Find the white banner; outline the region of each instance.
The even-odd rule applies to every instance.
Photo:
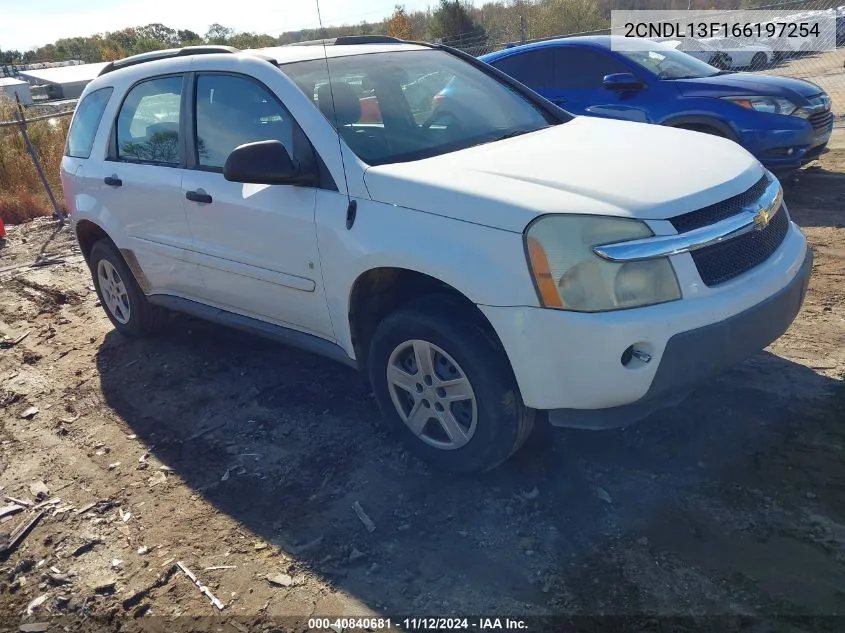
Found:
[[[768,47],[774,51],[803,52],[828,52],[836,49],[836,10],[831,9],[803,11],[768,10],[615,10],[611,12],[612,50],[645,50],[651,41],[669,42],[677,49],[687,51],[734,51],[745,50],[750,46]]]

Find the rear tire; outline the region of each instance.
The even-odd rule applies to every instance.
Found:
[[[106,314],[114,326],[120,333],[133,338],[143,337],[153,333],[161,328],[166,317],[166,312],[161,308],[150,304],[116,246],[107,238],[95,243],[91,250],[88,262],[96,292]]]
[[[763,53],[757,53],[752,57],[751,68],[754,70],[759,70],[764,68],[767,64],[768,60],[767,56]]]
[[[371,342],[369,358],[369,376],[379,407],[386,422],[400,437],[410,452],[439,470],[464,473],[490,470],[508,459],[527,439],[533,427],[536,412],[524,405],[506,355],[497,339],[458,303],[445,296],[429,296],[413,302],[385,318],[379,326]]]

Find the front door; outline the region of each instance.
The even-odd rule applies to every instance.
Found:
[[[195,100],[191,110],[194,120],[195,138],[182,183],[183,201],[192,235],[191,258],[198,264],[204,283],[206,301],[229,311],[285,326],[329,339],[334,338],[323,288],[315,226],[316,189],[311,187],[234,183],[224,179],[222,169],[230,152],[244,143],[274,139],[282,142],[294,160],[314,150],[288,111],[270,90],[253,78],[235,74],[210,72],[196,74]]]
[[[632,73],[631,69],[604,50],[589,47],[573,46],[559,46],[554,49],[554,75],[553,88],[546,90],[542,94],[568,111],[577,114],[642,122],[653,122],[648,110],[648,88],[644,87],[640,90],[613,91],[604,87],[603,80],[606,75],[618,73]]]

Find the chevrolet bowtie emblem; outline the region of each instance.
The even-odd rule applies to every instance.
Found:
[[[764,209],[760,209],[755,215],[753,220],[754,228],[759,231],[764,230],[768,225],[770,220],[771,214],[770,210]]]

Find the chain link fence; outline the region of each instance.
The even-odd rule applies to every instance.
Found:
[[[24,108],[21,104],[4,96],[0,96],[0,222],[14,224],[26,221],[34,217],[51,214],[62,224],[66,215],[61,203],[62,198],[59,167],[72,108],[54,111],[49,107]]]
[[[741,47],[724,69],[788,76],[808,80],[818,85],[830,95],[837,122],[845,121],[845,5],[833,0],[789,0],[722,12],[726,18],[752,9],[765,19],[781,20],[785,11],[832,17],[836,26],[836,49],[823,52],[808,50],[812,45],[806,38],[789,38],[795,41],[780,40],[775,46],[764,38],[734,38]],[[549,5],[525,2],[519,8],[519,13],[508,21],[485,25],[483,11],[481,15],[486,32],[481,34],[477,32],[443,38],[441,42],[477,56],[504,49],[515,45],[576,36],[622,34],[611,29],[608,20],[606,28],[560,30],[551,35],[535,36],[549,31],[549,21],[568,20],[549,12]],[[575,0],[569,22],[579,24],[590,22],[589,14],[585,15],[582,2]],[[694,4],[692,0],[688,0],[688,7]]]
[[[0,96],[0,218],[12,223],[23,221],[34,215],[52,214],[59,219],[63,217],[58,169],[68,123],[75,104],[66,102],[59,104],[44,103],[25,109]],[[602,17],[595,0],[550,0],[543,2],[516,0],[508,5],[506,14],[488,15],[482,10],[480,16],[481,29],[443,39],[438,41],[477,56],[520,44],[574,36],[613,34],[609,20]],[[845,125],[845,5],[838,5],[836,0],[787,0],[743,9],[770,13],[773,19],[780,19],[784,11],[815,13],[822,12],[836,21],[836,49],[825,52],[815,52],[801,49],[805,42],[799,41],[766,54],[764,63],[760,63],[760,55],[750,68],[731,64],[730,69],[794,77],[808,80],[818,85],[830,95],[836,126]],[[767,44],[764,38],[740,40],[740,47],[766,48]],[[4,67],[0,75],[15,75],[16,68]],[[577,28],[600,23],[604,28]],[[733,11],[723,11],[728,17]],[[694,0],[687,0],[691,8]]]

